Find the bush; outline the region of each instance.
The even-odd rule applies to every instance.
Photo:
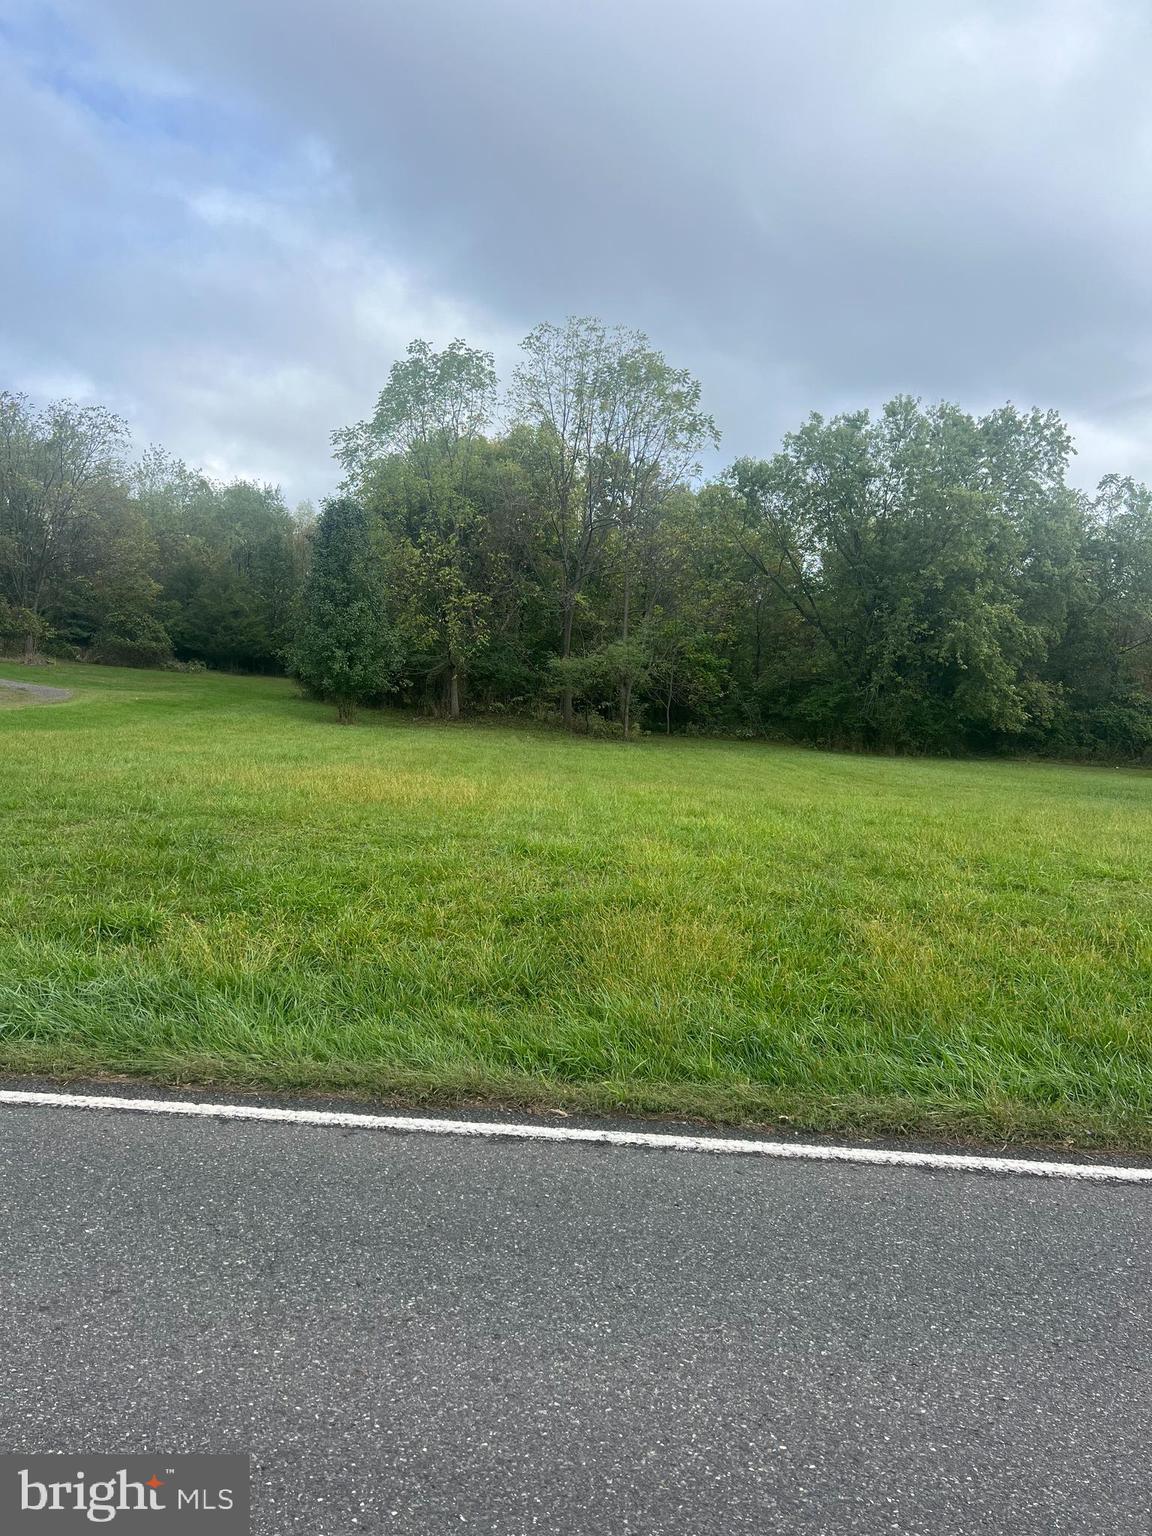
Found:
[[[171,639],[163,625],[151,615],[110,614],[96,635],[88,652],[88,660],[105,664],[133,667],[166,667],[173,662]]]
[[[52,631],[44,620],[27,609],[13,607],[0,597],[0,654],[24,657],[27,637],[32,636],[38,652],[52,639]]]

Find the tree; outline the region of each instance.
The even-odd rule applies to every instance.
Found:
[[[132,497],[154,546],[152,565],[159,589],[157,605],[180,659],[197,659],[217,667],[264,672],[280,670],[292,633],[296,605],[304,573],[306,543],[300,519],[289,512],[277,487],[244,480],[217,482],[154,448],[134,468],[130,482]]]
[[[814,414],[770,462],[739,461],[730,476],[744,512],[743,546],[754,569],[792,609],[811,637],[815,669],[800,712],[819,737],[863,744],[946,749],[990,744],[1016,734],[1049,711],[1053,698],[1038,669],[1059,622],[1048,601],[1075,548],[1058,529],[1074,500],[1062,482],[1069,442],[1062,425],[1052,413],[1018,414],[1009,407],[978,420],[947,404],[926,409],[902,396],[890,402],[876,420],[864,411],[827,420]]]
[[[645,636],[647,662],[645,680],[651,687],[662,712],[665,734],[671,734],[673,705],[693,706],[722,699],[726,690],[724,661],[712,644],[712,638],[704,627],[690,618],[680,618],[657,614],[648,626]]]
[[[103,409],[62,403],[37,411],[22,395],[0,395],[0,647],[147,666],[194,660],[237,670],[277,671],[288,657],[307,689],[336,703],[341,717],[394,689],[404,704],[551,713],[557,701],[569,727],[578,701],[590,731],[648,727],[764,734],[866,749],[1145,757],[1152,749],[1152,490],[1125,476],[1106,475],[1093,495],[1068,485],[1070,434],[1056,412],[1003,406],[983,415],[899,396],[877,411],[808,418],[766,459],[741,459],[715,483],[696,487],[702,451],[716,436],[693,377],[673,367],[638,333],[576,318],[527,337],[500,433],[492,356],[457,339],[441,350],[417,340],[395,364],[368,420],[334,434],[345,490],[317,524],[309,508],[290,513],[276,486],[213,479],[155,449],[126,466],[123,423]]]
[[[303,593],[300,623],[290,655],[290,669],[310,694],[335,704],[340,724],[353,723],[357,706],[376,700],[396,686],[399,660],[393,633],[388,622],[385,585],[371,518],[357,502],[345,496],[324,503],[316,528],[310,570]]]
[[[1097,585],[1098,600],[1095,607],[1106,612],[1111,651],[1119,667],[1147,682],[1152,668],[1152,490],[1129,477],[1108,475],[1101,481],[1088,513],[1094,533],[1093,554],[1102,579]]]
[[[475,494],[475,466],[482,447],[482,433],[493,412],[496,382],[491,355],[456,339],[439,353],[422,339],[410,343],[405,359],[394,364],[371,420],[334,433],[335,452],[346,470],[347,484],[384,518],[392,533],[398,586],[404,594],[409,636],[415,648],[430,653],[425,673],[443,678],[448,715],[460,715],[462,686],[473,660],[489,644],[491,595],[486,583],[490,546],[486,521]]]
[[[396,453],[409,457],[424,477],[431,480],[445,461],[459,466],[466,476],[467,458],[493,415],[496,383],[492,354],[471,347],[458,337],[439,353],[422,338],[410,342],[404,359],[394,363],[371,420],[332,433],[335,453],[353,484],[362,489],[385,454]]]
[[[514,417],[529,430],[523,440],[560,584],[560,660],[571,657],[577,616],[586,588],[599,571],[613,530],[619,538],[622,590],[618,640],[626,646],[632,620],[631,593],[638,563],[668,491],[699,470],[697,457],[707,443],[717,441],[715,424],[699,410],[700,387],[686,371],[672,369],[642,333],[607,327],[595,318],[571,318],[562,326],[540,324],[522,343],[523,360],[515,372],[511,399]],[[565,724],[572,725],[572,689],[564,687],[560,700]],[[630,686],[621,682],[621,718],[628,714]]]
[[[1074,530],[1077,537],[1076,557],[1063,584],[1062,621],[1046,662],[1045,677],[1056,698],[1045,727],[1023,743],[1034,750],[1057,750],[1074,756],[1099,753],[1137,755],[1152,746],[1152,490],[1130,478],[1110,474],[1101,481],[1094,497],[1078,497]]]
[[[128,430],[123,420],[102,406],[79,406],[64,400],[37,410],[25,395],[0,392],[0,593],[11,608],[32,616],[24,637],[25,660],[32,660],[49,606],[62,595],[65,584],[80,567],[94,539],[101,504],[116,492]]]

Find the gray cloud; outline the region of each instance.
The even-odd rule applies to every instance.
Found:
[[[14,45],[2,111],[26,129],[20,167],[2,170],[6,200],[20,212],[21,253],[0,255],[0,278],[20,280],[20,315],[4,324],[9,364],[31,379],[76,378],[124,403],[140,426],[211,465],[283,478],[295,494],[325,489],[328,429],[365,412],[393,357],[410,335],[467,333],[510,363],[516,337],[538,319],[585,311],[645,328],[675,361],[695,368],[725,435],[724,454],[766,451],[808,410],[857,406],[902,389],[985,407],[1005,398],[1060,406],[1078,432],[1084,481],[1111,467],[1152,476],[1152,281],[1147,272],[1152,116],[1144,84],[1152,57],[1152,12],[1128,0],[859,1],[587,0],[575,7],[530,0],[297,0],[199,0],[195,7],[124,0],[60,0],[72,76],[46,66],[44,43]],[[111,83],[135,107],[128,125],[95,86]]]

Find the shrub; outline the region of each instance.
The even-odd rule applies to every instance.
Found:
[[[150,615],[115,613],[108,616],[94,638],[88,653],[89,660],[105,664],[134,667],[166,667],[172,663],[172,643],[167,631],[161,623]]]

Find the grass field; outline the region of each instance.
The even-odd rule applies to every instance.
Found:
[[[344,730],[285,681],[60,666],[35,678],[77,690],[69,703],[8,705],[0,714],[0,1065],[9,1070],[131,1073],[174,1081],[330,1089],[445,1103],[480,1097],[508,1104],[684,1113],[740,1122],[1152,1147],[1152,777],[1138,770],[861,758],[757,745],[691,742],[598,743],[530,729],[428,723],[389,713]]]

